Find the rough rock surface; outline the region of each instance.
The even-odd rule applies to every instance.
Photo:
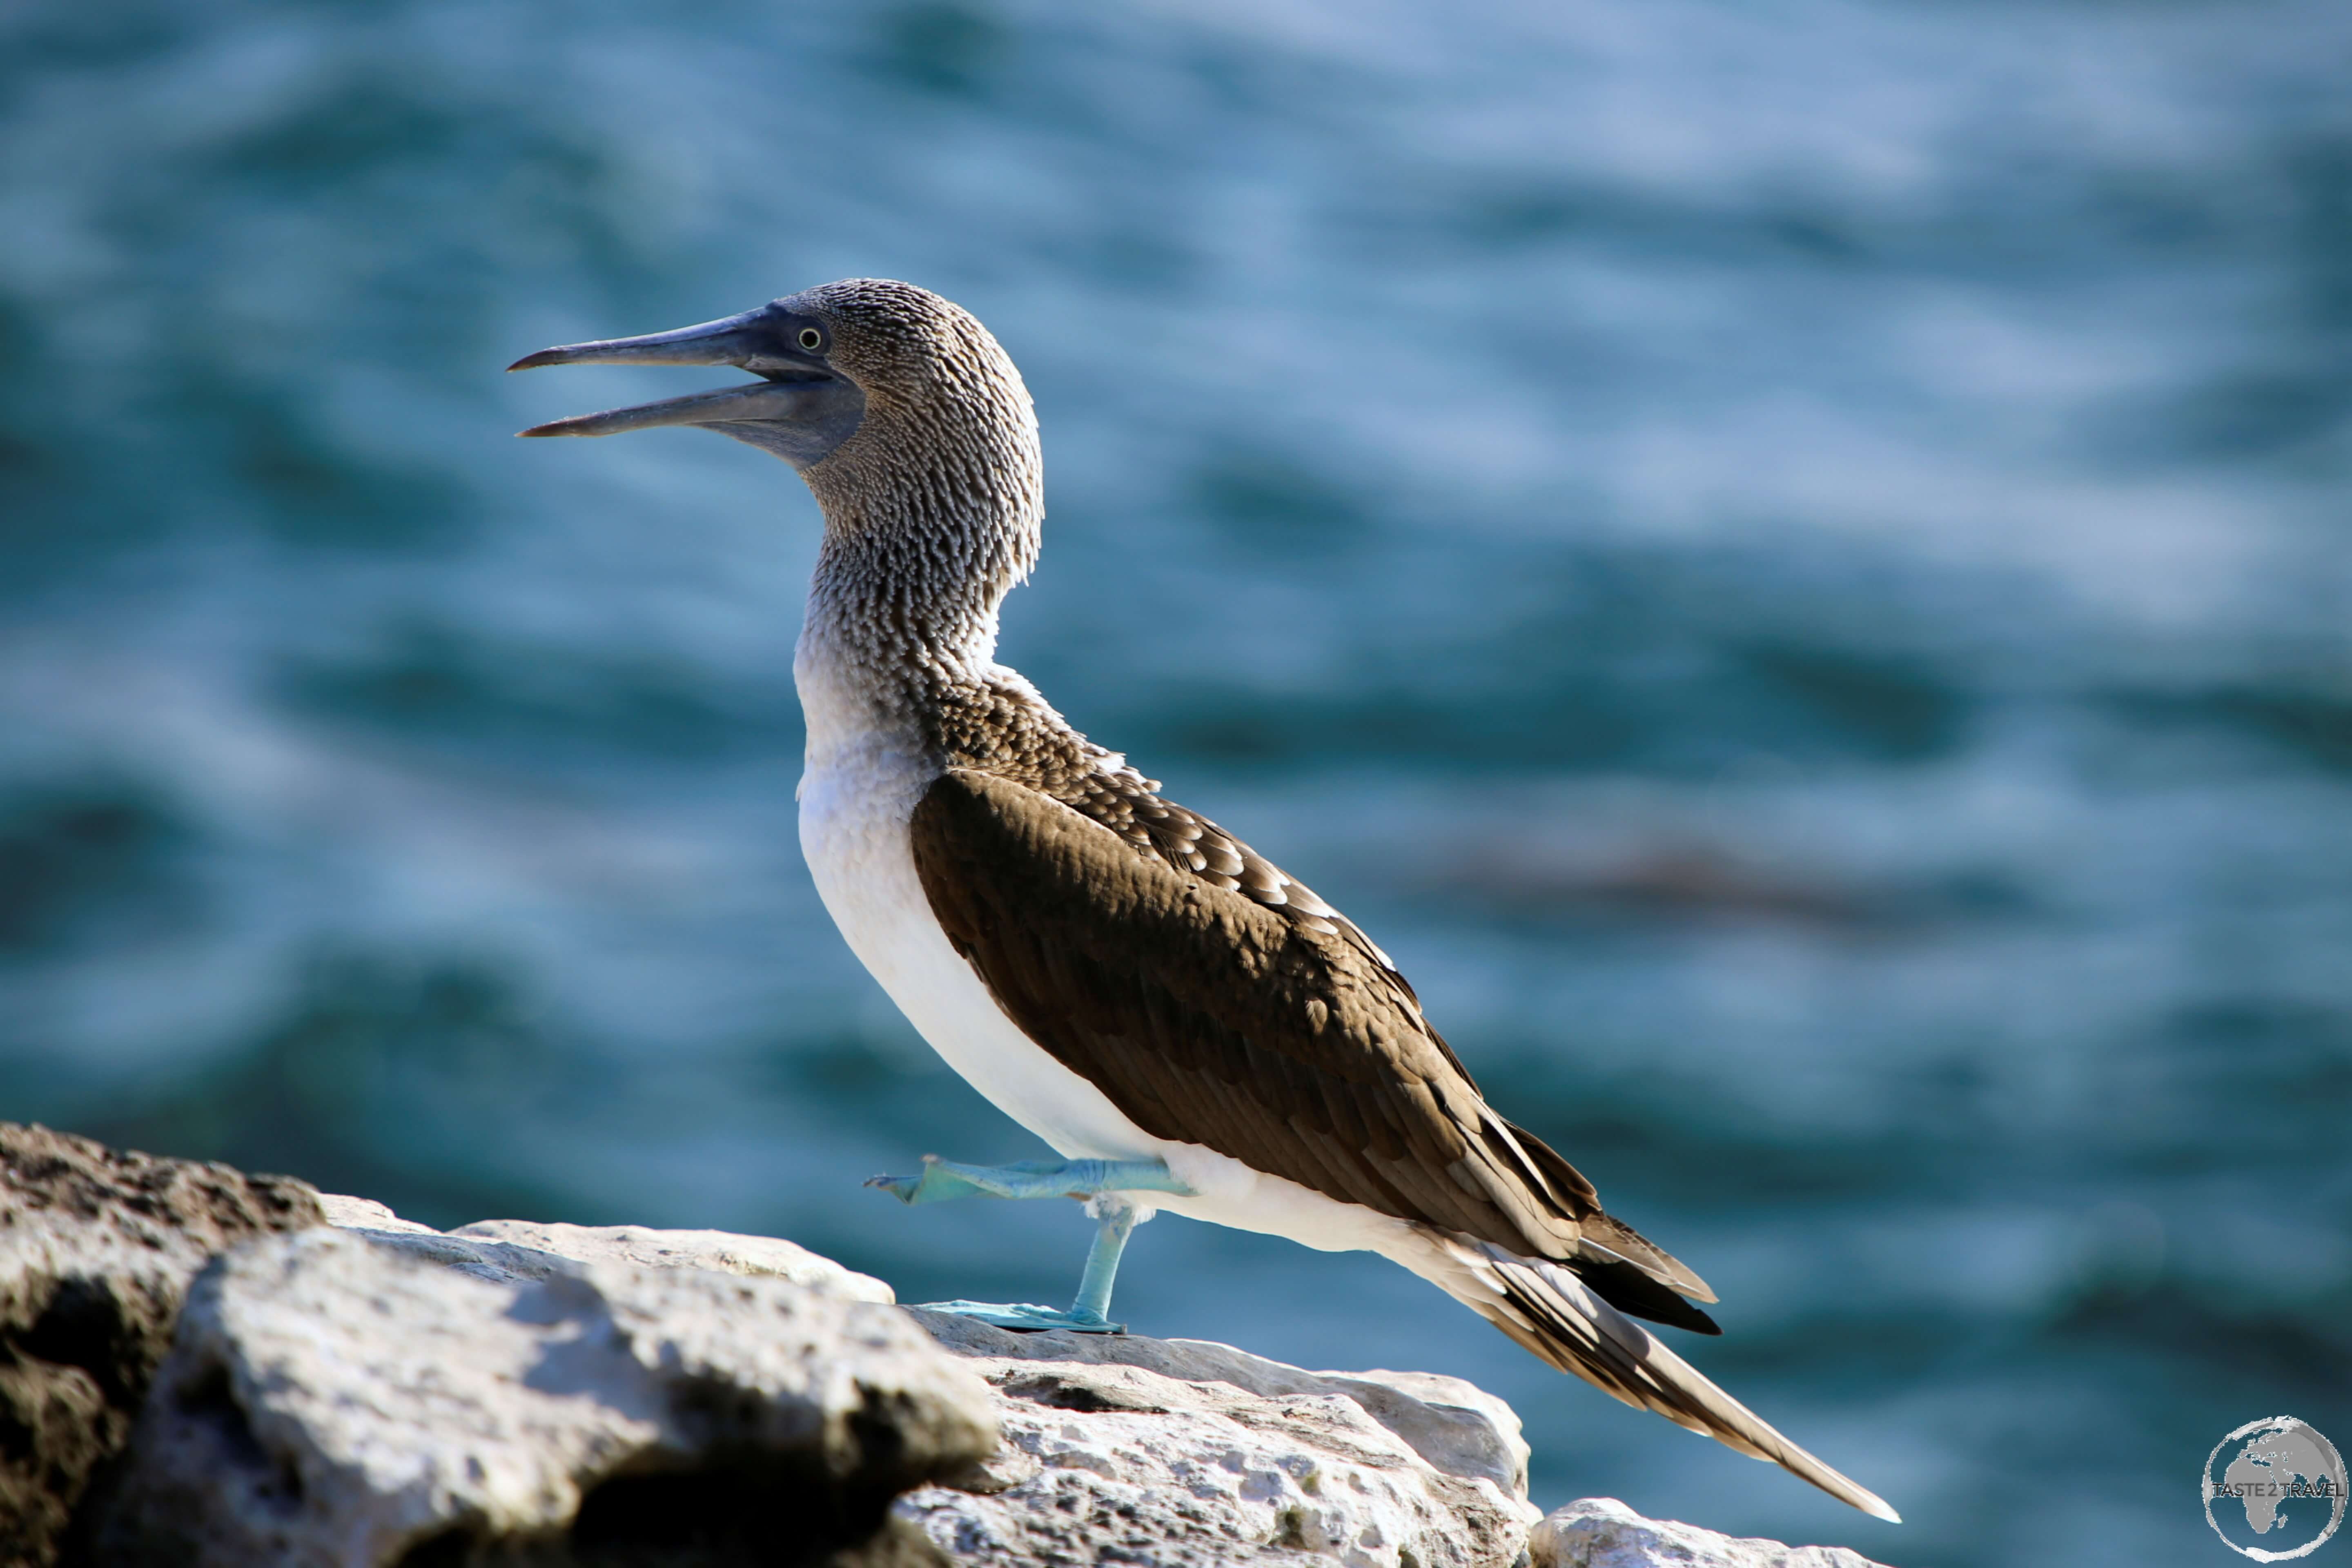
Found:
[[[911,1492],[897,1507],[959,1562],[994,1565],[1120,1562],[1192,1565],[1335,1559],[1354,1568],[1511,1565],[1538,1511],[1525,1500],[1526,1448],[1508,1406],[1462,1381],[1425,1373],[1313,1373],[1211,1342],[1063,1333],[1016,1335],[964,1318],[914,1312],[942,1342],[966,1355],[997,1392],[1006,1448],[979,1474]]]
[[[1206,1342],[1006,1332],[966,1319],[892,1310],[889,1287],[781,1240],[717,1233],[485,1221],[442,1234],[364,1199],[318,1195],[299,1182],[109,1151],[86,1140],[0,1123],[0,1568],[310,1564],[373,1568],[733,1568],[776,1563],[855,1568],[1054,1568],[1080,1563],[1349,1563],[1354,1568],[1875,1568],[1849,1551],[1731,1539],[1587,1499],[1534,1525],[1517,1416],[1500,1401],[1461,1381],[1420,1373],[1309,1373]]]
[[[1728,1537],[1686,1524],[1648,1520],[1614,1499],[1586,1499],[1557,1510],[1537,1524],[1528,1540],[1529,1568],[1884,1568],[1848,1549],[1819,1546],[1790,1547],[1769,1540]]]
[[[72,1511],[101,1466],[120,1451],[169,1340],[187,1284],[210,1257],[249,1237],[316,1226],[323,1219],[314,1190],[292,1178],[247,1175],[225,1165],[152,1158],[36,1126],[0,1122],[0,1566],[41,1568],[56,1560]]]
[[[774,1278],[848,1298],[887,1304],[897,1298],[888,1285],[784,1240],[716,1231],[658,1230],[632,1226],[599,1227],[513,1220],[485,1220],[445,1233],[399,1217],[380,1202],[341,1195],[322,1195],[320,1201],[331,1225],[358,1231],[388,1247],[498,1284],[542,1279],[560,1273],[576,1274],[584,1263],[614,1261],[655,1268],[690,1268],[739,1276]]]
[[[771,1279],[592,1260],[544,1278],[490,1280],[394,1250],[364,1234],[322,1229],[245,1246],[211,1267],[190,1291],[176,1341],[141,1415],[121,1486],[99,1535],[97,1559],[109,1564],[239,1568],[258,1564],[660,1563],[816,1563],[865,1545],[861,1560],[912,1562],[931,1556],[911,1531],[884,1530],[891,1498],[908,1487],[982,1463],[998,1447],[988,1390],[896,1310]]]

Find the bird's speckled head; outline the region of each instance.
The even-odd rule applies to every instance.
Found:
[[[777,300],[769,308],[823,323],[825,363],[855,380],[867,395],[915,405],[942,396],[951,398],[977,384],[1018,374],[987,328],[961,307],[918,286],[889,279],[853,279],[824,285]]]
[[[585,363],[730,365],[758,374],[760,383],[548,423],[520,433],[526,436],[598,436],[666,426],[698,426],[760,446],[806,471],[825,461],[875,419],[891,426],[902,461],[927,449],[950,461],[975,441],[992,449],[1034,443],[1034,415],[1017,371],[985,327],[960,306],[917,286],[890,279],[852,279],[811,289],[734,316],[667,332],[561,346],[525,357],[509,369]]]
[[[1043,510],[1041,465],[1034,408],[1017,369],[987,329],[961,307],[910,283],[856,278],[813,288],[735,316],[662,333],[562,346],[520,359],[510,369],[583,363],[728,365],[760,377],[751,384],[545,424],[521,432],[525,437],[599,436],[667,426],[699,426],[759,447],[792,462],[814,493],[825,518],[828,550],[819,573],[877,593],[899,593],[919,583],[940,603],[960,598],[988,606],[1034,563]]]
[[[825,285],[775,302],[775,308],[820,323],[824,363],[858,386],[866,409],[858,429],[803,473],[835,537],[921,534],[929,547],[950,542],[969,570],[1003,585],[1025,573],[1035,557],[1042,510],[1042,472],[1034,408],[1017,369],[988,330],[971,314],[936,294],[904,282],[860,279]]]

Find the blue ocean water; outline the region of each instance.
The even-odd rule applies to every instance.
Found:
[[[499,1214],[782,1233],[893,1279],[905,1298],[1063,1294],[1087,1232],[1061,1205],[903,1211],[857,1183],[929,1151],[984,1160],[1041,1152],[936,1064],[833,935],[793,839],[799,728],[788,666],[816,518],[786,468],[700,432],[518,445],[523,424],[710,384],[699,372],[497,374],[544,344],[687,324],[841,275],[908,277],[978,311],[1024,367],[1045,422],[1051,514],[1043,571],[1008,606],[1005,652],[1083,726],[1348,910],[1397,958],[1490,1093],[1718,1289],[1727,1333],[1692,1359],[1906,1514],[1899,1531],[1558,1375],[1389,1266],[1163,1219],[1132,1246],[1119,1304],[1140,1331],[1224,1339],[1309,1366],[1412,1366],[1473,1376],[1527,1416],[1541,1502],[1598,1493],[1734,1532],[1838,1542],[1912,1567],[2213,1562],[2192,1483],[2222,1433],[2283,1410],[2352,1439],[2352,10],[2326,4],[1433,4],[546,5],[510,0],[18,0],[0,23],[0,1114],[306,1176],[446,1223]]]

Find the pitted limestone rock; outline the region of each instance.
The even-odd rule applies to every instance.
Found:
[[[1190,1568],[1244,1563],[1340,1562],[1358,1568],[1513,1563],[1524,1550],[1530,1568],[1874,1568],[1846,1550],[1735,1539],[1689,1526],[1645,1520],[1609,1499],[1581,1501],[1528,1529],[1538,1513],[1526,1500],[1527,1448],[1509,1406],[1465,1382],[1423,1373],[1312,1373],[1206,1342],[1061,1333],[1013,1334],[966,1318],[915,1311],[913,1317],[991,1384],[1003,1445],[950,1468],[898,1500],[897,1518],[958,1562],[991,1568],[1129,1559]],[[796,1279],[832,1294],[888,1300],[888,1287],[784,1242],[720,1234],[488,1221],[437,1233],[363,1199],[325,1197],[328,1217],[382,1246],[494,1287],[589,1279],[603,1259],[680,1270]]]
[[[1506,1568],[1518,1557],[1536,1510],[1525,1501],[1525,1448],[1507,1406],[1463,1382],[1423,1373],[1314,1373],[1208,1342],[1060,1333],[1015,1335],[965,1319],[917,1312],[942,1342],[966,1355],[997,1392],[1007,1449],[984,1475],[909,1493],[898,1509],[960,1561],[994,1566],[1118,1558],[1185,1565],[1325,1558],[1360,1568],[1395,1568],[1402,1563]]]
[[[591,1261],[536,1281],[494,1282],[399,1253],[362,1235],[323,1229],[251,1245],[219,1260],[197,1281],[134,1434],[126,1478],[100,1542],[100,1561],[128,1565],[390,1564],[426,1542],[454,1563],[525,1552],[550,1566],[610,1555],[613,1531],[681,1563],[770,1561],[788,1519],[792,1561],[812,1561],[874,1536],[898,1491],[982,1461],[998,1447],[988,1389],[895,1310],[762,1278]]]
[[[1555,1511],[1536,1525],[1528,1540],[1529,1568],[1884,1568],[1849,1549],[1814,1545],[1792,1547],[1770,1540],[1729,1537],[1684,1523],[1648,1520],[1615,1499],[1584,1499]]]
[[[187,1284],[210,1257],[247,1237],[320,1225],[319,1197],[307,1184],[280,1176],[251,1176],[218,1163],[153,1158],[37,1126],[0,1122],[0,1568],[44,1568],[57,1558],[72,1513],[92,1479],[124,1444],[157,1363],[164,1354]]]
[[[740,1276],[774,1278],[855,1300],[889,1304],[896,1300],[890,1286],[782,1239],[709,1230],[665,1230],[635,1226],[597,1227],[505,1219],[478,1221],[445,1233],[398,1216],[374,1200],[331,1194],[320,1197],[330,1224],[364,1233],[383,1245],[495,1283],[509,1283],[576,1272],[582,1264],[606,1260],[660,1268],[691,1268]]]

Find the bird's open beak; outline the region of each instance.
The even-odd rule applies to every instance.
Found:
[[[712,425],[739,422],[786,423],[803,411],[816,383],[764,382],[551,421],[517,432],[520,437],[597,437],[659,426]],[[513,368],[549,363],[579,363],[535,355]],[[570,349],[545,350],[546,354],[566,353]],[[572,347],[592,348],[604,345],[588,344]]]
[[[514,371],[564,364],[726,365],[761,376],[760,382],[543,423],[517,433],[524,437],[594,437],[669,426],[701,426],[759,445],[801,466],[816,460],[855,429],[865,409],[862,392],[822,361],[793,346],[793,336],[805,321],[779,302],[740,314],[666,332],[558,346],[526,356],[508,367]]]
[[[508,367],[510,372],[561,364],[614,363],[661,365],[723,365],[750,370],[756,356],[764,309],[661,333],[558,346],[528,355]],[[730,419],[772,418],[791,413],[791,383],[764,380],[760,383],[552,421],[519,432],[523,437],[600,436],[665,426],[708,424]]]

